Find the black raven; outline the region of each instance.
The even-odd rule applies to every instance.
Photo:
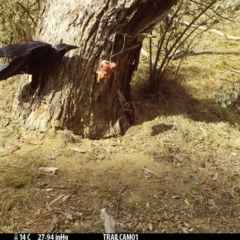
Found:
[[[66,43],[61,43],[53,46],[48,43],[37,41],[31,41],[27,42],[18,44],[10,45],[0,49],[0,58],[7,57],[13,60],[8,64],[0,64],[0,80],[4,80],[14,75],[26,73],[32,75],[32,79],[31,86],[35,91],[40,83],[41,75],[48,69],[53,68],[63,57],[67,51],[78,48],[77,46],[65,44]]]

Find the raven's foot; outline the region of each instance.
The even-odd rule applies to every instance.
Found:
[[[46,105],[46,100],[42,95],[36,94],[35,96],[36,100],[40,103],[45,103]]]

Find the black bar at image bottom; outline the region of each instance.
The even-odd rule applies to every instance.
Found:
[[[220,235],[218,234],[163,234],[157,234],[138,233],[140,234],[134,233],[114,233],[110,234],[90,233],[48,233],[49,234],[43,233],[35,234],[29,233],[24,233],[6,234],[0,233],[0,240],[73,240],[77,239],[90,240],[94,238],[94,240],[150,240],[148,239],[153,240],[157,239],[157,240],[161,239],[162,240],[167,239],[184,238],[184,240],[193,240],[193,237],[196,237],[196,235],[202,235],[206,237],[207,235],[211,236],[216,235]],[[228,237],[228,240],[233,239],[239,239],[240,235],[240,234],[219,234]]]
[[[71,240],[83,238],[86,239],[90,239],[94,238],[94,240],[140,240],[139,235],[139,234],[126,233],[112,234],[107,234],[87,233],[82,234],[80,233],[73,234],[59,233],[48,233],[50,234],[43,233],[35,234],[37,233],[31,234],[33,233],[17,233],[13,234],[0,234],[0,239],[7,240]],[[143,239],[148,236],[144,236],[146,237],[140,238]]]

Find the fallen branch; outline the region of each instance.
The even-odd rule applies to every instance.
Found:
[[[173,54],[168,56],[171,60],[175,60],[186,57],[199,55],[208,54],[220,54],[229,55],[231,54],[236,55],[240,55],[240,52],[236,51],[225,51],[209,50],[204,50],[202,51],[185,51],[177,52]]]
[[[212,32],[225,37],[228,39],[233,40],[240,40],[240,37],[236,36],[238,37],[230,35],[223,33],[223,32],[216,29],[210,29],[207,27],[200,26],[195,24],[191,24],[191,28],[192,27],[196,28],[197,29],[207,31]],[[189,22],[183,21],[181,23],[187,26],[189,26],[190,24]]]
[[[105,211],[105,208],[103,208],[102,210],[101,208],[100,219],[104,222],[105,232],[106,233],[115,233],[115,226],[116,224],[114,218]]]
[[[56,186],[48,186],[48,188],[52,188],[63,189],[71,189],[72,187]],[[46,189],[46,188],[45,187],[45,189]]]
[[[240,71],[239,70],[231,69],[232,72],[235,72],[240,74]]]
[[[143,166],[143,170],[146,172],[156,176],[157,178],[158,176],[158,175],[152,171],[144,167]]]
[[[19,146],[15,146],[11,148],[5,152],[0,155],[0,157],[4,157],[20,149],[20,147]]]
[[[117,201],[116,214],[116,218],[118,218],[119,208],[121,198],[121,194],[127,187],[127,185],[126,185],[119,191]]]
[[[71,147],[68,149],[75,151],[79,153],[86,153],[86,150],[75,147]]]

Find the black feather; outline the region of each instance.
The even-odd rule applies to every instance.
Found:
[[[7,57],[13,60],[8,64],[0,64],[0,80],[3,80],[15,75],[24,73],[32,75],[32,83],[31,85],[35,88],[37,87],[38,79],[45,71],[54,67],[63,57],[67,51],[78,48],[77,46],[65,44],[66,43],[61,43],[54,46],[48,43],[36,41],[27,42],[18,44],[10,45],[0,49],[0,58]],[[37,81],[33,84],[33,80]]]

